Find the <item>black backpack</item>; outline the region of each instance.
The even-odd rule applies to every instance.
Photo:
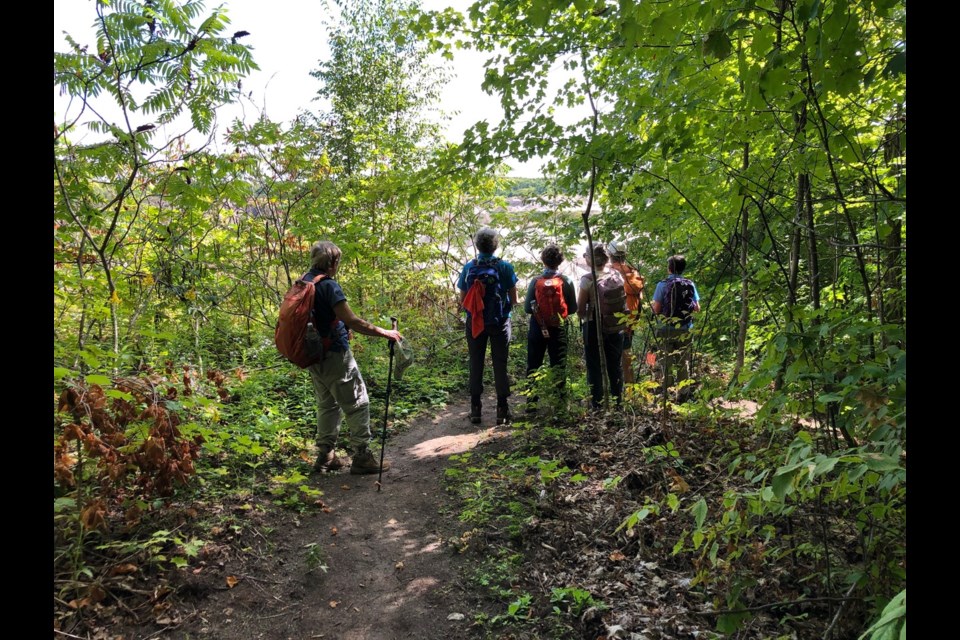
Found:
[[[664,280],[664,291],[662,307],[662,315],[667,318],[670,325],[678,327],[685,327],[689,323],[695,308],[695,289],[692,280],[680,277]]]

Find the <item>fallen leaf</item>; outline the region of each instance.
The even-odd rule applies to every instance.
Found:
[[[610,460],[614,457],[613,453],[608,451],[605,451],[600,453],[598,457],[602,460],[606,461]]]
[[[396,562],[395,569],[398,571],[403,570],[404,566],[404,563],[401,561],[397,563]]]
[[[397,524],[397,520],[393,518],[392,518],[388,520],[388,524]]]
[[[110,571],[110,576],[125,575],[136,572],[138,569],[137,565],[130,563],[118,565],[113,567]]]
[[[626,559],[625,555],[619,551],[613,551],[609,556],[610,561],[621,561]]]
[[[339,601],[337,601],[331,600],[330,602],[329,600],[329,605],[331,608],[335,608],[339,605]]]
[[[351,487],[349,485],[343,484],[345,485],[341,485],[341,489],[344,490],[350,490]]]
[[[671,490],[675,493],[684,493],[690,491],[690,485],[681,477],[677,471],[668,467],[666,470],[668,475],[671,477]]]
[[[325,506],[323,507],[322,507],[321,511],[325,513],[331,513],[333,509],[327,506]]]
[[[332,536],[336,536],[338,533],[338,531],[337,527],[333,526],[331,528],[331,534]]]
[[[237,583],[238,585],[239,579],[234,576],[228,576],[227,575],[226,580],[227,587],[233,589],[231,588],[235,587]]]
[[[310,454],[306,451],[301,451],[299,455],[300,459],[306,462],[313,462],[313,460]]]
[[[447,620],[452,620],[457,621],[462,620],[465,618],[464,614],[460,613],[452,613],[447,616]]]

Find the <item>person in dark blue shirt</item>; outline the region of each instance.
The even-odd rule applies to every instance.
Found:
[[[308,368],[318,403],[316,443],[318,448],[318,456],[314,466],[315,471],[335,471],[343,467],[343,462],[336,457],[335,452],[342,414],[346,421],[349,435],[346,449],[352,454],[350,473],[357,474],[379,473],[381,469],[379,458],[372,453],[369,447],[372,437],[370,426],[369,400],[365,384],[349,345],[350,330],[367,335],[400,342],[403,338],[398,331],[378,327],[356,315],[349,305],[345,294],[336,279],[343,252],[331,241],[318,241],[311,249],[311,269],[301,279],[311,281],[319,275],[325,276],[315,283],[314,314],[314,326],[320,335],[329,340],[329,347],[322,360]],[[385,460],[381,470],[387,470],[390,465]]]
[[[478,255],[476,259],[468,261],[461,271],[457,283],[461,308],[467,310],[466,333],[470,362],[469,387],[471,398],[471,422],[478,425],[481,421],[481,398],[483,390],[482,380],[487,342],[490,341],[497,398],[497,424],[505,424],[511,419],[508,401],[511,392],[507,369],[508,361],[508,345],[511,339],[511,308],[518,302],[516,285],[518,280],[513,265],[506,261],[493,256],[499,245],[499,234],[494,230],[485,226],[476,233],[474,240]],[[485,297],[482,301],[470,291],[478,275],[482,271],[487,279],[495,277],[498,283],[493,291],[485,289]],[[480,302],[484,304],[482,313],[478,312]]]

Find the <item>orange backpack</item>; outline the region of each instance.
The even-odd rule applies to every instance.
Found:
[[[568,316],[568,308],[563,293],[563,280],[559,274],[551,276],[540,276],[535,283],[536,318],[542,327],[558,327],[562,325],[562,320]]]
[[[332,342],[331,337],[322,338],[312,324],[316,284],[328,276],[321,273],[311,281],[297,280],[285,295],[280,308],[278,321],[275,331],[275,343],[279,352],[291,362],[301,368],[306,368],[321,361]]]

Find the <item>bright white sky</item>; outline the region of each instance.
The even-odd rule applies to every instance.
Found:
[[[253,47],[253,58],[260,68],[243,81],[243,94],[252,91],[252,99],[226,108],[217,115],[220,123],[230,122],[236,117],[252,120],[262,108],[273,121],[290,122],[300,109],[315,109],[320,106],[312,102],[319,85],[308,73],[330,54],[325,41],[324,20],[326,13],[321,2],[309,0],[224,0],[231,23],[228,30],[251,32],[242,42]],[[483,56],[473,51],[456,51],[452,69],[454,74],[447,87],[441,109],[454,116],[447,126],[447,139],[458,142],[463,131],[478,121],[486,119],[493,125],[503,117],[497,98],[486,94],[480,88],[483,77]],[[61,34],[66,31],[79,42],[93,44],[94,0],[54,0],[54,51],[67,51],[67,46]],[[511,162],[511,176],[538,177],[542,161],[524,163]],[[441,9],[449,5],[464,12],[473,0],[420,0],[425,9]],[[55,115],[62,117],[65,107],[55,94]],[[208,0],[206,6],[209,10],[218,3]]]

